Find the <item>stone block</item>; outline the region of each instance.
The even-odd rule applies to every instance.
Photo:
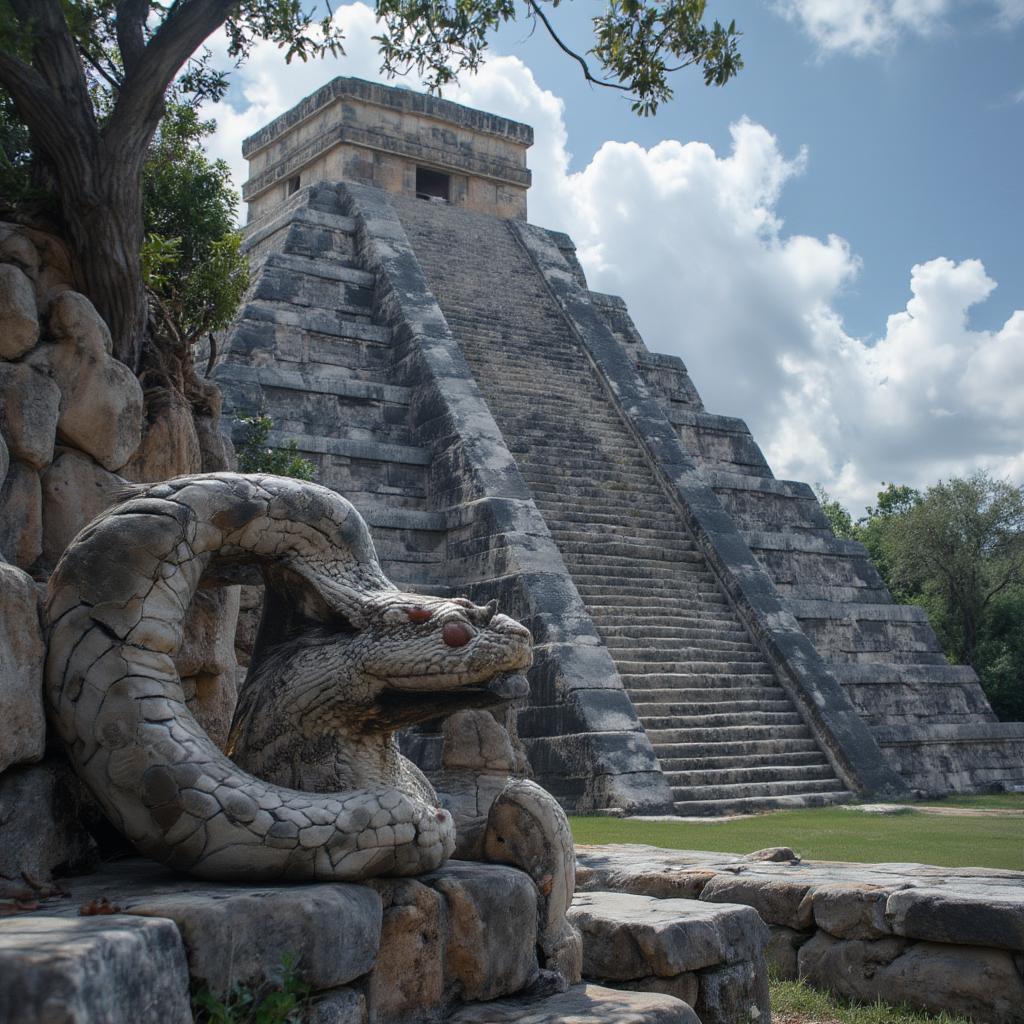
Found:
[[[801,945],[809,938],[809,934],[778,925],[769,926],[770,936],[765,952],[765,957],[769,970],[784,980],[795,980],[799,977],[798,962],[798,952]]]
[[[771,1024],[771,1014],[768,983],[768,974],[762,959],[757,963],[749,961],[727,965],[700,972],[698,997],[693,1006],[703,1024]]]
[[[178,926],[188,955],[189,971],[194,982],[206,982],[215,994],[224,995],[237,984],[279,980],[284,956],[293,957],[297,974],[315,990],[330,989],[344,985],[372,969],[381,942],[381,902],[378,894],[366,886],[346,884],[302,885],[260,888],[230,887],[185,881],[162,884],[154,894],[137,891],[119,895],[115,887],[110,895],[128,914],[171,919]],[[110,873],[116,887],[116,874]]]
[[[27,569],[35,563],[42,550],[42,497],[40,477],[36,470],[19,460],[12,459],[0,490],[0,558],[4,557],[22,569]]]
[[[0,487],[6,478],[10,462],[10,457],[9,450],[2,434],[0,434]]]
[[[128,485],[125,479],[104,469],[89,456],[74,449],[62,448],[51,465],[44,470],[41,477],[43,512],[42,552],[44,565],[52,568],[75,535],[98,514],[114,503],[118,495]]]
[[[153,919],[142,919],[118,915],[80,918],[43,916],[37,914],[0,919],[0,1020],[20,1024],[134,1024],[158,1021],[162,1024],[192,1024],[189,996],[189,978],[181,939],[172,921]]]
[[[0,428],[6,440],[11,455],[37,470],[52,461],[61,399],[59,388],[45,375],[26,363],[0,363]]]
[[[442,896],[417,880],[371,882],[383,899],[383,917],[379,955],[367,980],[366,993],[369,1016],[377,1024],[389,1024],[417,1020],[432,1021],[440,1018],[445,992],[443,953],[445,943]]]
[[[13,566],[0,561],[0,723],[0,773],[13,764],[37,761],[44,755],[46,726],[42,692],[44,647],[36,588],[31,578]]]
[[[141,441],[143,422],[143,395],[141,385],[130,369],[110,355],[112,344],[106,325],[88,300],[78,293],[68,291],[58,295],[49,306],[48,325],[53,341],[37,346],[29,358],[32,364],[50,375],[59,387],[62,395],[61,412],[57,427],[59,437],[67,443],[91,455],[107,470],[117,470],[127,462]]]
[[[509,735],[490,713],[477,711],[460,711],[448,717],[443,724],[444,743],[442,764],[445,769],[468,769],[490,773],[509,772],[514,771],[516,761]]]
[[[624,991],[586,984],[572,987],[566,992],[544,997],[502,1000],[462,1007],[448,1017],[448,1024],[702,1024],[691,1006],[671,996],[645,992]]]
[[[687,972],[667,978],[654,975],[645,978],[626,981],[616,982],[614,987],[618,989],[662,994],[671,996],[693,1006],[697,1003],[699,984],[699,975],[694,972]]]
[[[446,941],[445,952],[446,990],[466,1001],[492,999],[518,992],[531,984],[538,975],[537,955],[538,899],[534,883],[524,872],[508,867],[451,861],[440,871],[422,877],[423,882],[438,892],[444,899]]]
[[[813,917],[812,904],[808,896],[812,886],[806,881],[727,874],[718,874],[708,882],[700,897],[702,901],[738,903],[753,907],[766,924],[780,924],[798,930],[807,930],[811,925]]]
[[[35,292],[32,282],[21,269],[9,263],[0,263],[0,358],[11,360],[19,358],[36,345],[39,335],[39,326],[36,307]]]
[[[89,796],[68,764],[62,759],[52,758],[37,764],[12,768],[0,775],[0,875],[18,879],[23,873],[45,881],[55,874],[71,873],[92,867],[96,860],[96,846],[86,826],[97,814]]]
[[[907,888],[888,895],[884,912],[893,933],[910,938],[964,945],[989,946],[1024,953],[1024,893],[1008,894],[1004,897],[993,893],[978,894],[950,892],[924,888]]]
[[[896,1004],[903,1002],[934,1013],[946,1012],[967,1016],[978,1024],[1021,1024],[1024,1020],[1024,981],[1009,951],[980,947],[958,946],[893,938],[873,941],[835,939],[820,931],[799,949],[799,975],[815,987],[831,990],[847,998],[871,1003],[879,999]]]
[[[817,927],[836,937],[851,939],[877,939],[891,934],[892,930],[886,920],[886,901],[891,890],[880,886],[845,882],[841,884],[816,887],[811,894],[814,921]]]
[[[614,892],[589,892],[576,894],[568,916],[570,921],[582,933],[584,948],[584,976],[596,980],[632,980],[652,975],[671,977],[685,972],[745,961],[757,961],[763,967],[763,952],[769,938],[767,929],[754,910],[748,907],[711,904],[696,900],[660,899]]]

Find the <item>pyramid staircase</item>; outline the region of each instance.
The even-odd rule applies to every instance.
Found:
[[[851,798],[737,616],[618,413],[528,257],[501,220],[397,197],[393,201],[428,281],[532,493],[585,604],[608,649],[671,786],[677,814],[705,814],[841,802]]]

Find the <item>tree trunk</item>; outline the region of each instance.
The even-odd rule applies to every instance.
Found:
[[[148,306],[140,267],[140,250],[143,237],[143,217],[139,161],[108,154],[102,145],[95,149],[86,169],[76,160],[68,161],[58,158],[54,162],[63,219],[68,238],[78,262],[79,286],[96,307],[110,329],[113,340],[113,354],[134,371],[138,370],[148,318]]]

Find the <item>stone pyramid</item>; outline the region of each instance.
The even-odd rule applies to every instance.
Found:
[[[648,351],[621,299],[589,291],[570,238],[526,222],[528,126],[404,89],[338,77],[245,142],[251,291],[220,352],[214,373],[233,417],[264,413],[275,422],[271,443],[293,442],[317,466],[319,482],[346,495],[368,519],[386,571],[408,589],[491,599],[530,625],[538,647],[530,697],[517,722],[536,778],[573,811],[708,814],[1024,784],[1024,724],[997,723],[972,670],[947,663],[922,609],[895,604],[862,545],[835,538],[808,484],[776,479],[743,420],[707,413],[681,359]],[[409,737],[409,748],[428,771],[437,763],[437,737]]]

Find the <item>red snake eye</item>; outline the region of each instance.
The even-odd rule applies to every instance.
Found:
[[[444,624],[442,635],[445,644],[451,647],[458,647],[465,646],[472,638],[474,634],[473,629],[467,624],[462,622],[455,621]]]
[[[432,616],[432,612],[426,608],[418,607],[414,607],[407,610],[408,619],[414,623],[424,623],[430,620]]]

